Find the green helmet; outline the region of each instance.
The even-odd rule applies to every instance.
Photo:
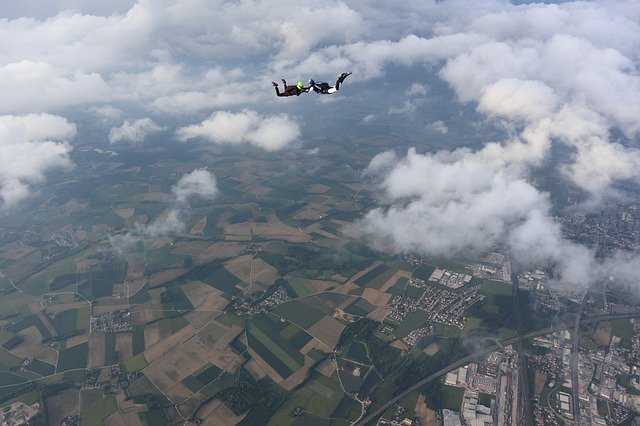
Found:
[[[301,81],[299,81],[296,86],[297,86],[297,88],[302,90],[304,87],[304,83]]]

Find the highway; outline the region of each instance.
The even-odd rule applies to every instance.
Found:
[[[578,357],[579,351],[579,327],[582,314],[586,305],[587,295],[586,291],[581,301],[580,308],[576,315],[575,323],[572,335],[572,344],[570,361],[572,381],[572,411],[574,423],[580,425],[579,391]]]
[[[491,346],[475,352],[443,368],[421,380],[397,395],[390,400],[381,407],[368,415],[358,422],[357,425],[364,425],[379,417],[398,401],[404,397],[422,386],[454,369],[465,365],[478,357],[479,357],[500,349],[504,346],[512,344],[520,340],[520,336],[505,339]],[[640,312],[636,313],[622,314],[610,314],[588,318],[582,321],[584,323],[594,324],[598,322],[620,319],[627,319],[640,317]],[[571,326],[564,324],[559,324],[522,335],[522,339],[527,339],[541,335],[567,330]]]

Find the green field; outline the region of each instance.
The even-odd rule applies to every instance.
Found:
[[[434,266],[427,264],[424,263],[419,266],[412,272],[412,276],[421,279],[425,281],[429,280],[428,279],[436,268]]]
[[[512,296],[513,292],[512,287],[510,284],[499,281],[495,281],[489,280],[481,286],[480,291],[481,293],[508,296]]]
[[[132,338],[132,352],[134,356],[144,351],[145,347],[144,334],[144,326],[134,326]]]
[[[278,305],[272,312],[277,315],[282,317],[307,330],[326,315],[325,311],[313,303],[313,296],[308,298],[297,299]]]
[[[46,326],[45,326],[37,315],[32,315],[24,318],[17,323],[9,326],[7,328],[10,332],[17,333],[33,325],[37,328],[39,332],[43,339],[48,339],[52,337]]]
[[[145,357],[143,353],[138,353],[138,354],[129,359],[124,362],[125,371],[130,372],[139,371],[145,368],[148,364]]]
[[[0,348],[0,370],[7,370],[11,368],[17,367],[21,365],[23,361],[23,359],[17,356],[2,348]]]
[[[344,355],[344,357],[364,364],[368,364],[370,363],[367,352],[366,344],[362,342],[354,341],[349,346],[347,351]]]
[[[63,311],[57,314],[55,318],[51,318],[49,319],[59,336],[64,336],[69,335],[88,329],[89,325],[89,307],[84,308],[79,308]]]
[[[223,267],[219,267],[206,275],[200,280],[226,293],[234,296],[239,294],[242,292],[234,286],[242,281],[236,276]]]
[[[0,387],[3,386],[15,385],[20,383],[24,383],[28,381],[29,380],[25,378],[9,372],[0,372]]]
[[[87,356],[88,344],[84,343],[60,351],[59,354],[57,371],[60,372],[73,369],[81,368],[85,368],[87,364]]]
[[[105,350],[104,354],[105,364],[103,365],[112,365],[117,363],[116,351],[115,347],[116,343],[116,333],[104,333],[105,345]]]
[[[374,310],[376,308],[371,304],[364,298],[359,298],[345,308],[344,311],[350,314],[362,317],[364,317]]]
[[[182,290],[178,287],[174,285],[174,286],[167,287],[165,291],[161,293],[160,299],[162,303],[163,309],[168,310],[191,310],[195,309]]]
[[[83,405],[80,415],[80,424],[85,425],[98,425],[102,426],[106,417],[107,417],[118,409],[117,402],[115,396],[108,396],[101,398],[87,406]]]
[[[442,395],[441,393],[442,401],[442,409],[447,409],[456,411],[460,411],[462,405],[462,401],[464,396],[464,389],[459,387],[444,385],[442,388]]]
[[[426,321],[428,317],[428,313],[421,309],[419,309],[414,312],[410,313],[406,316],[402,322],[393,332],[395,336],[399,339],[401,339],[408,335],[412,330],[422,327]]]
[[[35,357],[32,362],[25,368],[28,370],[34,372],[42,376],[48,376],[55,373],[55,366],[46,362],[40,360]]]
[[[279,332],[286,329],[286,324],[272,321],[268,316],[263,315],[252,318],[254,319],[247,323],[247,334],[249,341],[249,346],[256,352],[283,377],[287,377],[292,373],[300,368],[304,363],[304,356],[299,352],[297,347],[303,341],[291,341],[283,337]],[[305,334],[308,342],[311,337]]]
[[[354,281],[358,286],[365,286],[375,279],[389,270],[384,264],[380,264]]]

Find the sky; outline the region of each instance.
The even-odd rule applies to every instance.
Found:
[[[575,2],[553,4],[479,0],[268,1],[169,0],[111,1],[0,1],[0,205],[7,210],[31,195],[51,175],[74,166],[71,157],[77,132],[76,118],[79,110],[104,124],[105,143],[110,149],[145,144],[151,134],[165,131],[176,144],[247,144],[270,152],[286,149],[307,135],[311,118],[291,114],[297,99],[276,99],[269,83],[285,75],[292,82],[316,76],[333,76],[345,70],[353,71],[345,85],[374,95],[390,117],[417,116],[418,122],[433,89],[434,78],[451,89],[450,105],[473,109],[482,119],[501,129],[505,136],[469,150],[454,143],[439,152],[391,149],[372,158],[366,172],[379,178],[386,204],[368,213],[358,226],[368,238],[405,250],[445,255],[467,250],[480,250],[504,241],[514,257],[531,263],[556,262],[565,283],[584,284],[614,271],[632,277],[640,266],[633,254],[619,253],[609,260],[596,260],[590,249],[565,240],[553,216],[549,195],[531,184],[531,172],[547,164],[556,146],[571,154],[554,166],[564,179],[584,191],[587,197],[583,209],[595,210],[621,195],[614,188],[619,181],[638,180],[640,115],[640,5],[636,0]],[[383,83],[399,70],[417,70],[400,90],[406,100],[392,105]],[[436,120],[424,123],[425,140],[430,134],[453,135],[452,124]],[[353,119],[366,125],[382,118],[369,115]],[[315,102],[337,99],[345,105],[343,92]]]

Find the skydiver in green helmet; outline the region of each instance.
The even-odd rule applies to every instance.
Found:
[[[276,95],[279,97],[298,96],[303,93],[308,93],[311,87],[305,87],[303,82],[299,81],[296,85],[292,86],[287,86],[285,79],[281,79],[284,86],[283,92],[279,91],[278,85],[276,82],[272,82],[272,84],[275,89]]]

